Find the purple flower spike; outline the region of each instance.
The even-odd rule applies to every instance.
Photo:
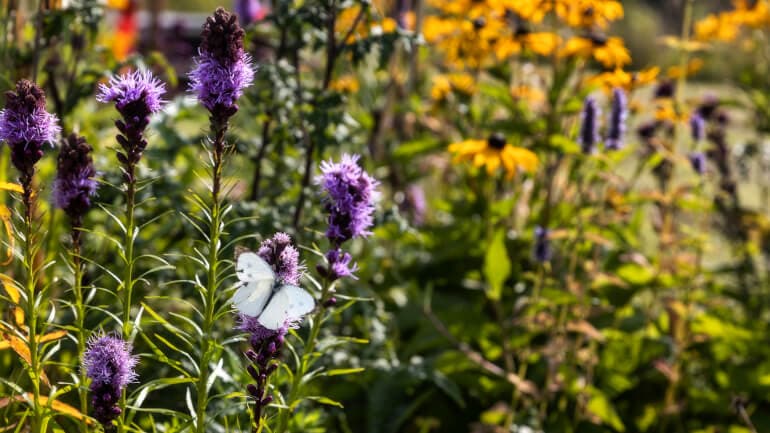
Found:
[[[535,236],[534,251],[533,255],[536,261],[543,263],[549,261],[551,258],[551,250],[549,240],[548,238],[550,231],[549,229],[538,226],[535,229]]]
[[[100,84],[96,100],[103,103],[114,102],[117,109],[125,118],[144,118],[161,110],[164,103],[162,97],[166,91],[165,86],[161,81],[154,77],[150,71],[144,70],[138,70],[116,77],[112,77],[108,84]]]
[[[242,95],[244,89],[252,84],[254,77],[254,71],[250,57],[243,48],[243,41],[244,31],[239,25],[237,15],[230,13],[219,7],[212,16],[208,17],[203,27],[201,44],[195,67],[189,74],[190,80],[190,90],[196,93],[199,101],[210,111],[215,118],[226,119],[235,114],[238,109],[237,101]]]
[[[92,147],[86,143],[85,139],[73,133],[64,142],[59,154],[57,175],[53,187],[53,198],[55,206],[65,211],[72,221],[74,226],[79,226],[82,218],[91,206],[91,198],[96,194],[97,182],[94,178],[96,174],[91,156]]]
[[[706,168],[706,160],[705,155],[701,152],[692,152],[689,156],[690,163],[693,169],[697,174],[701,175],[705,174]]]
[[[334,245],[338,246],[346,241],[356,237],[365,237],[372,233],[367,230],[373,225],[374,204],[378,196],[376,189],[378,182],[364,171],[357,163],[360,156],[344,154],[340,162],[326,161],[321,164],[322,175],[316,179],[316,183],[321,186],[325,193],[324,204],[328,215],[328,227],[326,235]]]
[[[16,85],[15,91],[6,92],[6,106],[0,113],[0,140],[7,142],[10,146],[23,145],[27,143],[36,143],[40,145],[44,143],[49,143],[53,145],[60,131],[56,116],[47,112],[45,94],[38,86],[27,80],[20,80]]]
[[[16,84],[15,91],[6,92],[6,106],[0,113],[0,140],[5,141],[11,149],[11,159],[13,164],[21,174],[20,181],[25,189],[29,189],[34,173],[34,166],[43,156],[43,144],[48,143],[54,143],[60,131],[57,118],[46,111],[46,101],[44,92],[35,84],[27,80],[21,80]]]
[[[82,368],[86,369],[87,375],[92,381],[90,387],[92,395],[93,416],[109,431],[112,427],[112,421],[118,417],[121,412],[118,402],[122,392],[125,387],[136,380],[137,376],[134,370],[137,363],[137,358],[131,355],[132,348],[129,343],[114,335],[97,334],[90,339],[84,356]]]
[[[298,285],[303,269],[299,262],[299,253],[292,243],[290,236],[286,233],[278,232],[273,237],[262,242],[257,252],[260,257],[270,264],[276,274],[278,281],[285,284]]]
[[[705,136],[705,120],[700,114],[696,113],[690,117],[690,122],[691,133],[692,139],[696,142],[703,140]]]
[[[144,135],[144,131],[148,125],[150,115],[160,111],[164,102],[161,98],[165,92],[165,85],[157,79],[148,71],[134,71],[134,72],[111,78],[109,85],[100,84],[97,100],[104,103],[113,102],[123,119],[114,122],[120,133],[116,138],[123,151],[117,151],[118,161],[123,165],[124,179],[127,184],[133,184],[135,180],[135,166],[139,161],[147,145]]]
[[[591,154],[595,152],[596,144],[599,140],[599,123],[600,111],[595,99],[589,96],[585,100],[583,108],[580,117],[581,121],[578,141],[584,154]]]
[[[613,91],[612,103],[605,146],[607,150],[619,150],[623,148],[624,144],[623,140],[626,129],[626,121],[628,113],[626,95],[622,88],[615,88]]]

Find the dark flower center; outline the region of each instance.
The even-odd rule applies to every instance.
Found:
[[[495,133],[490,136],[487,141],[489,147],[497,150],[501,150],[505,147],[506,143],[506,139],[503,135],[499,133]]]
[[[594,33],[589,33],[588,38],[592,43],[593,45],[598,46],[602,46],[606,45],[608,39],[607,39],[606,35],[599,33],[594,32]]]
[[[474,29],[475,28],[477,30],[481,29],[486,26],[486,21],[483,17],[479,17],[473,20]]]

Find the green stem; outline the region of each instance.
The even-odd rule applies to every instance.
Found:
[[[38,305],[38,294],[36,288],[37,283],[34,263],[35,257],[33,236],[35,236],[33,225],[34,209],[34,193],[32,185],[32,175],[22,180],[24,209],[24,263],[27,276],[26,286],[27,296],[26,314],[28,322],[29,332],[27,340],[30,357],[29,374],[33,389],[33,417],[31,423],[31,433],[42,433],[44,427],[43,412],[40,401],[40,381],[43,373],[41,364],[37,331],[38,325],[37,319]]]
[[[310,366],[310,358],[312,357],[324,317],[327,309],[325,305],[330,296],[332,284],[324,283],[318,310],[312,315],[312,323],[310,333],[304,345],[303,355],[299,364],[297,370],[294,374],[289,394],[285,402],[287,408],[282,411],[279,417],[278,426],[275,430],[276,433],[285,433],[288,429],[289,419],[295,403],[302,397],[302,380]]]
[[[122,334],[125,341],[130,342],[132,333],[131,312],[132,293],[133,289],[134,281],[133,275],[134,271],[134,244],[136,235],[135,220],[134,216],[136,188],[135,181],[135,164],[128,164],[126,168],[128,181],[126,183],[126,200],[125,259],[125,266],[123,282],[123,301]],[[125,423],[126,419],[126,412],[127,400],[126,389],[122,390],[120,404],[121,412],[118,418],[118,432],[123,433],[127,431]]]
[[[209,364],[214,346],[213,329],[217,307],[217,297],[219,282],[217,275],[219,266],[220,240],[222,226],[221,203],[220,197],[222,168],[225,145],[225,136],[228,126],[226,121],[218,121],[212,118],[211,127],[215,135],[213,155],[211,198],[212,202],[209,235],[207,280],[205,296],[206,301],[202,331],[202,350],[199,368],[199,375],[196,387],[197,396],[196,419],[196,433],[205,433],[206,408],[208,403],[208,395],[207,384],[209,380]]]
[[[81,258],[80,237],[81,233],[78,228],[79,224],[74,224],[71,232],[72,242],[72,260],[74,275],[73,289],[75,297],[77,340],[77,348],[78,360],[82,359],[86,346],[85,313],[85,303],[83,293],[82,283],[83,267]],[[87,396],[88,390],[86,387],[87,378],[86,369],[80,367],[79,374],[78,393],[81,413],[83,416],[80,421],[80,429],[82,433],[88,433],[88,427],[85,416],[88,410]]]

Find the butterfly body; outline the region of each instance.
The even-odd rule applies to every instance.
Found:
[[[268,263],[256,254],[252,252],[246,252],[239,255],[236,260],[236,274],[241,283],[232,298],[232,302],[237,310],[246,315],[257,318],[260,324],[269,329],[276,330],[288,323],[294,322],[313,310],[315,303],[313,297],[303,289],[294,285],[284,284],[277,280],[275,273]]]

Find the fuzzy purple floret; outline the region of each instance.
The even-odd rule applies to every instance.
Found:
[[[86,351],[83,358],[83,366],[86,370],[88,377],[96,384],[111,384],[121,389],[138,378],[134,370],[138,361],[136,357],[131,355],[132,345],[115,335],[98,334],[89,339]]]
[[[580,129],[578,139],[580,145],[583,153],[590,154],[595,151],[596,145],[600,138],[599,133],[599,123],[600,111],[595,98],[589,96],[585,100],[583,108],[580,115]]]
[[[621,88],[614,88],[610,116],[607,133],[607,137],[605,143],[606,149],[611,150],[619,150],[623,148],[624,144],[624,136],[626,129],[626,120],[628,115],[626,94]]]
[[[159,112],[165,102],[162,98],[166,91],[164,84],[149,71],[145,70],[138,70],[118,76],[113,76],[107,84],[100,84],[96,100],[103,103],[114,102],[117,109],[124,115],[128,113],[141,117]]]
[[[199,101],[210,111],[216,110],[218,105],[228,108],[236,106],[237,101],[242,95],[244,89],[253,83],[254,73],[251,59],[248,54],[241,52],[238,60],[234,63],[220,62],[212,55],[206,52],[201,52],[200,56],[195,60],[196,64],[194,69],[189,73],[190,83],[190,90],[196,93]]]
[[[280,232],[275,234],[272,238],[267,239],[260,244],[257,254],[271,266],[276,274],[277,280],[285,284],[298,285],[304,268],[300,265],[298,250],[292,244],[291,237],[285,233]]]
[[[335,279],[349,277],[357,279],[354,274],[358,269],[356,262],[351,264],[352,258],[350,254],[339,249],[334,249],[326,252],[326,257],[329,263],[330,275],[331,279]]]
[[[316,179],[316,183],[321,186],[325,194],[323,202],[328,214],[328,228],[325,235],[337,246],[352,238],[367,236],[372,233],[368,230],[373,224],[374,204],[378,197],[376,189],[378,182],[364,171],[358,164],[359,156],[344,154],[340,162],[326,161],[321,164],[322,175]]]

